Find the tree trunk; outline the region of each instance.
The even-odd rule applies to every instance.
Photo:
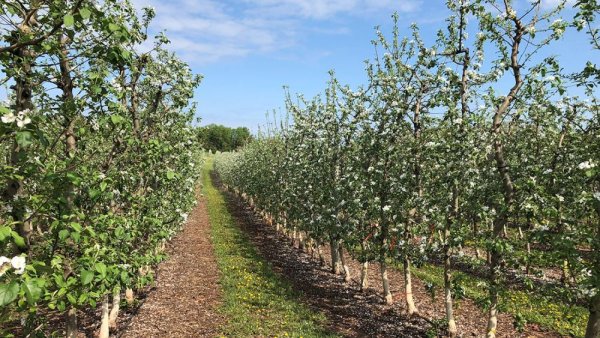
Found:
[[[362,291],[366,290],[369,286],[368,273],[369,263],[370,262],[366,261],[362,263],[361,268],[361,279],[360,290]]]
[[[125,298],[128,304],[131,305],[134,301],[134,292],[131,288],[127,288],[125,292]]]
[[[343,268],[345,278],[345,282],[349,283],[351,280],[351,275],[349,267],[346,263],[346,262],[343,249],[343,242],[339,240],[338,247],[339,255],[341,264]]]
[[[457,329],[453,313],[453,304],[451,286],[451,279],[449,267],[450,263],[450,258],[446,254],[444,262],[444,280],[445,302],[446,317],[448,324],[448,335],[451,337],[455,337],[457,333]]]
[[[587,325],[586,331],[585,338],[600,338],[600,293],[598,293],[591,299],[589,308],[590,312]]]
[[[305,239],[304,235],[302,231],[299,231],[297,236],[298,238],[298,247],[301,251],[305,251],[306,248]]]
[[[409,260],[405,257],[403,261],[404,273],[405,290],[406,298],[406,306],[408,315],[412,315],[418,312],[413,299],[412,287],[411,272],[411,265]]]
[[[457,329],[453,312],[452,287],[451,282],[451,252],[452,246],[450,245],[452,224],[453,225],[458,216],[459,208],[459,203],[457,182],[453,182],[452,197],[452,203],[451,208],[447,217],[444,230],[443,246],[444,264],[444,283],[445,301],[446,319],[448,323],[448,333],[450,337],[455,337],[457,333]]]
[[[112,307],[109,316],[109,325],[112,329],[117,327],[117,323],[120,307],[120,301],[121,299],[120,290],[114,292],[113,297]]]
[[[78,329],[77,310],[74,308],[70,308],[66,316],[66,338],[77,338],[79,331],[78,333]]]
[[[296,243],[297,233],[297,229],[295,225],[294,224],[291,236],[291,246],[294,247],[295,247]]]
[[[337,275],[341,274],[341,269],[342,269],[339,255],[338,246],[338,241],[333,239],[330,241],[331,261],[332,273],[336,274]]]
[[[383,287],[383,294],[385,301],[386,304],[391,305],[393,302],[393,298],[391,293],[390,288],[387,270],[387,266],[385,260],[385,258],[381,259],[380,260],[380,270],[382,279]]]
[[[109,338],[109,331],[110,333],[109,324],[109,305],[108,296],[105,296],[102,303],[101,319],[101,323],[99,335],[98,337],[101,338]]]
[[[319,263],[321,266],[325,266],[326,262],[325,256],[323,255],[322,248],[322,244],[321,240],[318,240],[316,245],[317,247],[317,254],[319,258]]]
[[[510,106],[514,101],[523,83],[521,75],[522,65],[519,64],[519,53],[520,43],[525,32],[525,27],[518,18],[507,18],[507,20],[512,20],[515,26],[514,35],[511,35],[511,60],[510,65],[514,78],[514,84],[511,88],[508,94],[497,108],[493,118],[493,123],[492,127],[494,160],[501,184],[504,203],[501,207],[493,226],[493,239],[502,241],[503,231],[508,223],[509,218],[514,199],[514,188],[508,164],[505,158],[501,129],[504,117]],[[487,338],[495,338],[497,326],[497,313],[499,281],[499,274],[502,262],[502,254],[493,246],[491,251],[489,296],[491,301],[490,305]],[[507,13],[511,10],[509,2],[504,1]]]

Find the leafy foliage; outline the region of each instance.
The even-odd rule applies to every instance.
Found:
[[[196,131],[189,125],[195,112],[189,101],[201,79],[183,62],[163,47],[167,39],[159,34],[151,51],[140,53],[138,46],[147,40],[147,27],[154,14],[153,9],[145,9],[140,17],[128,1],[78,1],[39,1],[3,2],[0,6],[2,45],[0,49],[0,65],[3,75],[2,82],[12,85],[8,99],[0,104],[0,167],[0,255],[27,258],[23,274],[17,268],[3,271],[0,280],[0,336],[11,330],[13,323],[26,323],[22,328],[24,337],[30,328],[43,329],[43,317],[35,314],[49,309],[62,312],[93,307],[107,295],[122,289],[141,287],[153,279],[148,268],[164,258],[159,246],[178,231],[195,201],[193,193],[203,152],[195,139]]]
[[[253,138],[248,128],[245,127],[231,128],[220,125],[211,124],[207,126],[198,128],[197,131],[197,136],[200,143],[205,149],[214,152],[227,152],[237,150],[250,142]]]

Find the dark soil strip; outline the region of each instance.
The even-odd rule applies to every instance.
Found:
[[[134,316],[122,335],[124,337],[213,337],[219,335],[219,326],[224,320],[217,312],[221,297],[221,289],[218,284],[219,278],[219,273],[210,240],[210,227],[205,200],[200,197],[198,205],[191,214],[182,232],[168,244],[169,259],[158,266],[156,286],[148,295],[138,313]]]
[[[369,269],[369,277],[371,288],[363,292],[359,291],[360,264],[356,261],[348,259],[353,279],[351,283],[345,283],[342,276],[333,275],[328,266],[320,267],[317,261],[309,255],[291,246],[288,238],[276,232],[274,227],[270,227],[242,201],[231,193],[225,192],[229,210],[263,256],[273,265],[273,269],[284,276],[304,295],[303,300],[317,311],[323,312],[330,320],[331,329],[349,337],[424,337],[429,334],[434,336],[442,332],[433,328],[436,322],[441,324],[445,315],[441,289],[433,301],[423,282],[413,276],[413,292],[420,314],[409,318],[404,312],[403,287],[403,277],[401,271],[389,267],[388,273],[396,303],[389,307],[383,303],[381,282],[378,264],[372,264]],[[456,303],[455,312],[459,333],[464,337],[484,337],[487,321],[487,313],[470,300],[466,299]],[[513,317],[506,314],[500,314],[497,337],[561,337],[557,334],[545,331],[533,325],[527,325],[525,332],[517,332],[513,326]],[[329,258],[329,249],[325,247],[324,254]]]

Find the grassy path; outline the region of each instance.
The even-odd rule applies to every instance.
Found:
[[[289,283],[274,273],[271,266],[259,256],[255,248],[235,223],[234,219],[227,209],[223,195],[213,184],[211,178],[212,158],[206,162],[203,172],[203,184],[211,228],[211,235],[219,270],[221,271],[220,283],[223,291],[223,302],[220,310],[227,319],[227,323],[222,326],[222,333],[227,336],[236,337],[266,336],[277,337],[336,337],[325,329],[326,320],[324,315],[316,313],[297,301],[298,296]]]

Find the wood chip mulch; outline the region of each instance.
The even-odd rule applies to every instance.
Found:
[[[128,338],[139,337],[216,337],[219,333],[219,328],[225,319],[218,312],[218,308],[221,302],[221,289],[219,283],[219,272],[210,237],[210,225],[204,198],[200,196],[197,207],[192,211],[183,230],[168,245],[167,252],[170,258],[158,266],[156,286],[147,296],[139,311],[131,320],[127,327],[121,329],[119,336]]]

